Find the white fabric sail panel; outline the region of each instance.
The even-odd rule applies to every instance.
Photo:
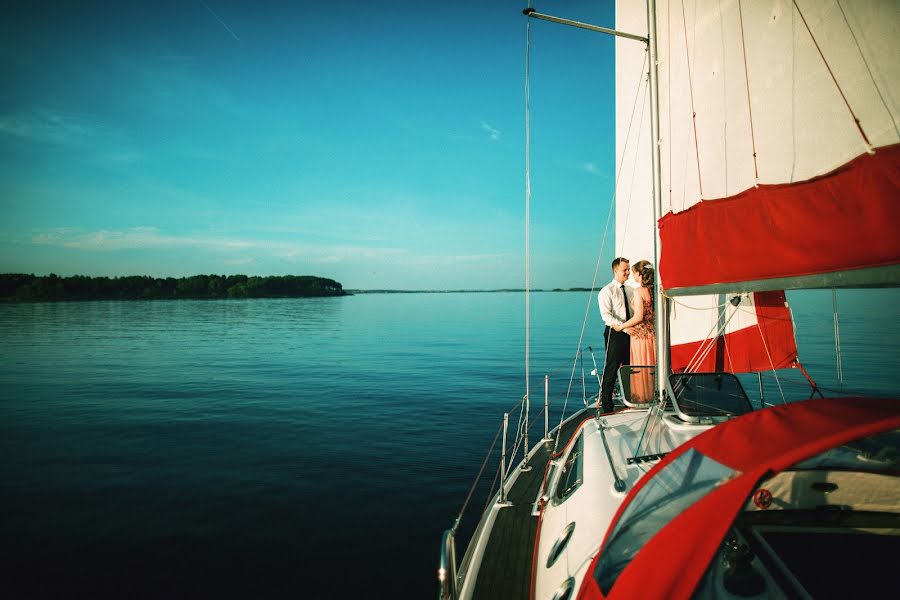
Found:
[[[736,307],[726,301],[734,295],[714,295],[690,296],[674,299],[672,303],[671,315],[673,320],[677,320],[678,326],[671,329],[670,341],[673,346],[690,343],[716,336],[720,320],[725,324],[725,335],[758,325],[758,321],[752,294],[742,294],[740,304]],[[719,308],[721,304],[725,304],[723,310]]]
[[[678,9],[678,15],[660,11],[657,22],[659,66],[660,144],[663,212],[684,209],[700,200],[700,177],[706,198],[724,197],[755,185],[753,154],[737,2],[697,0],[681,14],[681,2],[665,3]],[[708,346],[705,340],[719,337],[716,352],[724,351],[728,358],[723,367],[736,372],[769,368],[773,351],[778,369],[790,364],[797,353],[787,305],[776,307],[773,321],[772,295],[766,297],[767,306],[757,311],[754,295],[744,295],[739,307],[718,308],[732,295],[682,297],[671,304],[669,328],[673,367],[683,368]],[[653,256],[655,225],[653,216],[649,97],[644,45],[619,38],[616,42],[616,81],[617,163],[620,167],[616,201],[616,253],[634,260]],[[766,118],[753,116],[762,120],[768,130],[784,129],[783,112],[794,113],[795,84],[783,85],[793,77],[779,66],[763,77],[765,98],[780,109],[769,108]],[[761,171],[760,180],[791,181],[808,175],[793,157],[798,151],[791,132],[791,142],[757,142],[757,150],[770,149],[771,172]],[[648,29],[645,2],[618,2],[616,29],[645,35]],[[783,12],[793,13],[789,1],[766,5],[774,13],[758,23],[759,27],[783,28]],[[763,45],[770,60],[774,54],[791,55],[795,41],[792,33]],[[720,356],[708,356],[701,368],[720,368]],[[692,118],[695,110],[702,115],[696,126]],[[753,33],[757,42],[768,34]],[[766,323],[760,321],[760,314],[766,314]],[[698,178],[698,159],[703,168]],[[726,323],[723,338],[719,327]],[[735,49],[740,60],[735,67]]]
[[[651,151],[651,138],[648,69],[646,45],[642,42],[616,37],[616,166],[617,170],[615,239],[616,256],[624,256],[634,262],[643,258],[655,263],[653,245],[655,225],[653,207]],[[616,28],[621,31],[645,36],[647,31],[646,9],[643,2],[620,2],[617,6]]]
[[[790,0],[772,2],[701,0],[689,2],[658,2],[657,21],[659,52],[661,166],[664,207],[679,212],[703,199],[715,199],[734,195],[757,184],[752,151],[755,140],[759,183],[789,183],[823,174],[865,152],[868,148],[798,12]],[[874,148],[898,142],[897,122],[900,93],[900,22],[898,5],[886,1],[826,2],[805,0],[797,3],[839,84]]]
[[[842,90],[874,148],[900,142],[900,3],[884,0],[801,1],[797,3],[840,87],[839,92],[802,19],[790,0],[768,2],[727,0],[657,2],[660,134],[663,210],[679,212],[701,200],[729,197],[760,183],[771,184],[801,181],[830,171],[868,150],[841,95]],[[646,51],[641,43],[619,38],[616,42],[617,128],[617,157],[622,164],[617,196],[617,214],[629,216],[616,222],[617,254],[649,256],[653,241],[642,225],[652,217],[651,188],[649,112],[646,76],[639,79]],[[617,29],[647,35],[646,3],[631,1],[617,3]],[[638,85],[642,92],[628,138],[629,121]],[[758,182],[753,159],[754,141],[757,155]]]

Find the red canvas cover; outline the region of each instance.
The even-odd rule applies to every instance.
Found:
[[[610,527],[610,532],[630,502],[655,474],[692,448],[724,465],[738,471],[740,475],[719,486],[676,517],[647,542],[618,577],[608,596],[603,596],[592,574],[608,538],[592,562],[578,595],[580,599],[652,597],[657,598],[689,598],[737,514],[764,475],[778,472],[829,449],[859,438],[900,428],[900,401],[893,399],[857,398],[838,398],[791,403],[753,412],[713,428],[674,450],[641,479],[620,507]]]
[[[811,275],[861,268],[900,265],[900,144],[877,148],[874,155],[864,154],[829,173],[806,181],[774,185],[761,185],[729,198],[701,202],[679,213],[668,213],[659,220],[661,251],[659,274],[664,287],[668,289]]]

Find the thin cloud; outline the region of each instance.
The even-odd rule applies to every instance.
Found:
[[[290,262],[319,263],[323,264],[363,259],[370,260],[383,260],[400,255],[405,251],[394,248],[325,244],[306,244],[264,239],[259,240],[196,234],[178,235],[165,234],[155,227],[136,227],[120,230],[83,231],[72,228],[57,228],[33,232],[29,242],[34,245],[58,247],[93,252],[111,252],[127,250],[194,249],[230,254],[241,253],[236,257],[232,256],[227,259],[234,265],[247,264],[261,258],[277,258]]]
[[[488,133],[491,140],[494,141],[499,141],[502,135],[500,131],[493,127],[488,123],[484,121],[481,121],[481,126],[482,130]]]
[[[580,165],[581,170],[597,177],[608,180],[610,175],[606,172],[595,163],[593,162],[587,162]]]
[[[256,261],[252,258],[236,258],[234,259],[228,259],[221,261],[226,265],[234,267],[245,266],[251,264]]]
[[[448,255],[425,255],[417,256],[413,262],[422,266],[428,266],[478,264],[486,264],[504,261],[510,258],[509,253],[484,253],[480,254]]]
[[[36,107],[29,110],[0,116],[0,135],[5,134],[30,143],[69,148],[79,148],[84,150],[78,155],[86,157],[95,163],[118,166],[137,163],[144,158],[143,154],[130,148],[131,144],[130,137],[126,131],[100,123],[95,116],[58,110],[46,107]]]
[[[591,162],[587,162],[582,165],[582,169],[587,172],[596,175],[603,175],[599,168],[595,163]]]
[[[105,155],[102,158],[112,163],[131,164],[141,161],[143,158],[143,154],[139,152],[129,151],[122,151],[124,152],[113,153]]]
[[[0,132],[29,141],[54,144],[66,144],[81,140],[102,136],[110,133],[107,129],[97,126],[84,117],[72,113],[44,108],[39,108],[16,114],[8,114],[0,117]]]
[[[115,251],[129,249],[138,249],[188,247],[228,250],[243,249],[251,247],[253,243],[241,240],[208,237],[164,235],[155,227],[135,227],[123,230],[101,230],[89,232],[83,232],[70,228],[59,228],[35,232],[31,239],[32,244],[53,246],[90,251]]]

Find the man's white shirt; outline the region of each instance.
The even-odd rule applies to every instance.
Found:
[[[623,298],[621,284],[615,280],[613,280],[602,288],[598,294],[598,302],[602,319],[606,325],[610,327],[624,323],[626,319],[625,299]],[[627,296],[629,304],[633,301],[634,288],[624,283],[625,292]]]

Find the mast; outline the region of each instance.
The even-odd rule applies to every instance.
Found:
[[[657,271],[657,281],[654,288],[656,312],[655,316],[657,369],[656,367],[657,387],[662,398],[670,368],[670,358],[668,321],[669,307],[664,292],[659,274],[661,244],[658,223],[662,215],[661,170],[660,161],[659,118],[656,19],[656,0],[647,0],[647,6],[650,98],[651,124],[652,185],[653,192],[654,230],[653,242],[654,250],[654,259]]]

